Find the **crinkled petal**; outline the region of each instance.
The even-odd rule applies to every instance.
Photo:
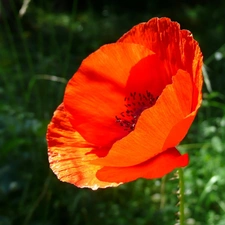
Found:
[[[178,69],[182,69],[186,71],[190,74],[197,86],[200,86],[199,82],[202,82],[202,54],[198,44],[194,39],[190,31],[186,30],[181,30],[179,23],[173,22],[168,18],[154,18],[145,23],[141,23],[135,26],[121,37],[117,42],[130,43],[135,43],[140,44],[152,50],[159,57],[167,71],[167,76],[175,75]]]
[[[187,154],[182,155],[178,152],[176,148],[171,148],[154,157],[147,161],[140,164],[129,167],[104,167],[100,169],[97,173],[97,178],[100,180],[108,182],[121,182],[123,183],[132,181],[141,178],[151,179],[160,178],[169,173],[176,168],[183,167],[187,165],[189,160]]]
[[[97,154],[103,156],[107,153],[107,150],[102,150],[84,140],[76,130],[72,126],[70,123],[62,103],[55,112],[51,122],[48,127],[47,136],[48,147],[48,151],[50,166],[53,171],[61,181],[71,183],[79,187],[88,187],[93,189],[109,187],[110,186],[118,186],[120,183],[112,182],[108,182],[100,181],[96,176],[96,172],[102,167],[90,164],[89,161],[98,158]],[[89,154],[90,151],[94,151],[96,154]]]

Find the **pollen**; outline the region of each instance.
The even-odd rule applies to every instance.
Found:
[[[143,93],[131,92],[128,96],[124,98],[124,105],[126,109],[125,111],[121,112],[119,116],[115,116],[116,120],[116,124],[117,123],[127,131],[130,132],[134,130],[139,117],[144,110],[149,108],[153,106],[158,98],[159,97],[154,97],[147,89],[147,91]]]

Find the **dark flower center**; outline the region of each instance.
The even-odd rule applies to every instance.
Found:
[[[153,106],[155,103],[158,97],[154,97],[149,91],[144,92],[146,93],[141,93],[131,92],[129,96],[124,98],[125,104],[124,104],[127,109],[125,111],[121,112],[119,116],[115,116],[116,120],[116,124],[117,123],[127,131],[130,132],[134,130],[135,128],[135,126],[139,117],[144,110],[149,108]]]

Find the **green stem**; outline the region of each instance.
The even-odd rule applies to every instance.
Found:
[[[178,169],[179,181],[179,195],[178,193],[179,197],[179,224],[181,225],[185,225],[184,207],[184,184],[183,169],[181,168]]]

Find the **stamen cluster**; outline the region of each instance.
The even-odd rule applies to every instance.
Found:
[[[139,117],[144,110],[149,108],[153,106],[155,103],[158,97],[154,97],[147,89],[145,93],[143,93],[131,92],[129,96],[124,98],[125,104],[124,104],[127,109],[119,114],[121,115],[119,116],[115,116],[116,120],[116,124],[117,123],[127,131],[130,132],[134,130],[135,128],[135,126]]]

